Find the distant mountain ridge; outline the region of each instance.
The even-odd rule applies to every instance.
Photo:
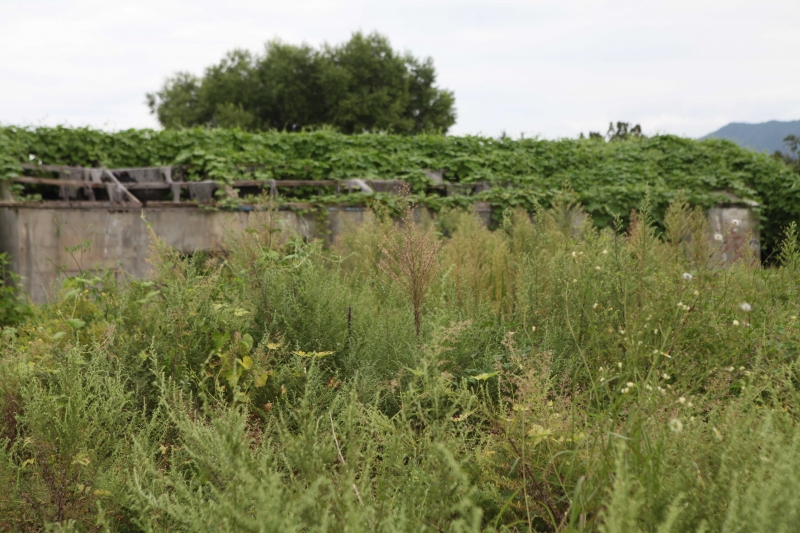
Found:
[[[791,134],[800,136],[800,120],[794,121],[773,121],[753,124],[733,122],[701,138],[701,140],[712,138],[728,139],[735,142],[741,146],[760,151],[765,151],[772,153],[778,150],[786,152],[787,149],[782,139]]]

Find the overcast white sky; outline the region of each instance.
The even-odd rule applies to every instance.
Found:
[[[800,120],[800,0],[468,0],[281,0],[180,1],[176,0],[0,0],[0,123],[24,125],[88,125],[110,129],[158,126],[144,102],[146,92],[158,89],[166,77],[181,69],[199,73],[233,47],[261,50],[265,41],[276,37],[288,43],[341,43],[357,30],[387,34],[395,48],[434,58],[441,86],[455,91],[458,119],[450,133],[555,137],[573,136],[592,130],[604,132],[609,121],[623,120],[641,124],[646,133],[665,132],[699,137],[732,121]]]

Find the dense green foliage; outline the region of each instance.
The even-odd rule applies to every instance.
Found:
[[[389,221],[375,220],[346,235],[329,250],[277,230],[266,212],[262,229],[229,236],[230,253],[223,257],[185,258],[155,243],[152,281],[121,284],[111,274],[70,278],[54,304],[39,307],[27,322],[0,334],[0,528],[9,531],[360,531],[433,531],[768,532],[793,530],[800,514],[796,492],[800,487],[798,370],[800,251],[795,233],[789,233],[776,268],[762,269],[743,263],[724,270],[717,267],[701,213],[677,202],[667,214],[666,240],[657,239],[646,212],[623,234],[583,224],[576,235],[562,205],[531,218],[521,212],[506,217],[500,229],[489,233],[468,213],[447,212],[437,220],[442,237],[439,271],[423,309],[421,334],[416,336],[411,303],[379,265],[382,243],[399,236]]]
[[[731,142],[719,140],[698,141],[670,136],[644,138],[632,136],[623,141],[604,142],[600,139],[549,140],[421,135],[410,137],[378,134],[346,135],[325,131],[306,133],[248,133],[236,130],[208,129],[172,130],[129,130],[113,133],[81,128],[22,128],[0,127],[0,146],[17,161],[39,161],[46,164],[121,167],[180,164],[189,168],[188,179],[340,179],[353,178],[382,179],[403,178],[412,184],[419,193],[428,182],[424,169],[444,169],[446,181],[465,183],[487,181],[496,187],[469,200],[486,200],[501,209],[520,206],[532,212],[537,203],[547,207],[567,185],[598,226],[607,227],[617,215],[626,221],[629,214],[648,194],[657,223],[661,225],[666,207],[680,190],[685,191],[691,204],[706,207],[729,200],[722,191],[761,203],[762,242],[769,253],[773,250],[785,226],[800,219],[800,177],[775,158],[743,149]],[[465,198],[446,199],[420,196],[419,201],[435,209],[454,203],[465,203]]]
[[[344,133],[359,133],[369,131],[389,131],[400,134],[445,131],[455,123],[454,98],[452,92],[435,87],[436,73],[431,59],[420,60],[407,53],[395,52],[386,38],[378,34],[364,35],[356,32],[347,43],[316,50],[306,45],[298,46],[269,41],[263,55],[256,55],[244,50],[233,50],[217,65],[209,67],[202,78],[184,71],[167,80],[159,92],[148,94],[148,105],[164,127],[175,128],[198,126],[240,128],[252,131],[275,129],[281,131],[299,131],[309,127],[331,126]]]

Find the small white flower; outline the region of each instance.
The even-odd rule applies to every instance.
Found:
[[[599,380],[600,383],[603,383],[604,382],[604,378],[601,377]]]
[[[603,255],[607,255],[608,253],[608,252],[605,248],[602,252]]]
[[[663,379],[668,380],[670,379],[670,375],[666,373],[663,373],[662,376]]]
[[[682,404],[684,404],[686,402],[686,398],[682,396],[678,398],[678,402]]]
[[[722,234],[718,233],[715,233],[713,238],[714,238],[715,241],[723,241],[723,237]]]
[[[690,310],[690,306],[684,304],[683,306],[682,304],[682,308],[684,311],[688,311]]]
[[[599,367],[599,371],[602,372],[604,371],[604,369],[601,365],[601,367]]]
[[[740,324],[738,320],[733,320],[732,324],[734,325],[732,326],[739,326]]]
[[[621,369],[623,365],[621,364],[623,363],[619,362],[617,364],[618,368],[620,368]]]
[[[598,309],[596,308],[600,305],[596,302],[595,302],[592,307],[594,309]]]
[[[651,385],[650,384],[646,384],[645,386],[646,390],[651,391],[653,390]]]
[[[686,403],[687,407],[691,408],[693,407],[693,403],[690,401]]]
[[[678,302],[677,305],[678,308],[681,308],[685,305],[681,302]]]
[[[625,335],[625,331],[624,329],[620,329],[619,331],[620,335],[624,335],[623,336]]]
[[[690,273],[686,272],[682,274],[683,279],[687,281],[691,281],[693,279],[693,275]]]
[[[699,294],[700,294],[698,290],[695,290],[693,293],[694,296],[699,296]]]
[[[653,354],[657,354],[655,355],[659,354],[659,350],[655,349],[653,352]]]
[[[622,390],[621,388],[621,393],[623,394],[627,394],[629,390],[628,388],[623,388]]]
[[[595,269],[598,271],[602,270],[600,266],[596,266]]]
[[[740,305],[741,310],[745,312],[750,312],[752,308],[750,304],[746,302],[742,302]]]
[[[734,367],[732,366],[731,366],[726,369],[728,372],[732,372],[734,371]]]
[[[683,428],[683,426],[682,422],[678,419],[675,419],[675,418],[670,420],[669,424],[670,430],[676,433],[681,432]]]
[[[653,334],[658,334],[658,330],[656,327],[653,332],[655,333]]]
[[[576,258],[577,256],[577,252],[573,251],[571,255],[572,255],[573,258]]]
[[[635,386],[633,382],[627,382],[626,385],[627,388],[633,388]]]

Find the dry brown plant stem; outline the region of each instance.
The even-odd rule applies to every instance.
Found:
[[[441,243],[435,238],[432,229],[425,231],[413,222],[412,207],[407,207],[404,212],[400,229],[396,238],[387,238],[381,248],[383,256],[379,265],[380,269],[388,276],[409,299],[413,308],[415,331],[419,337],[421,328],[422,307],[439,268],[438,257]]]

